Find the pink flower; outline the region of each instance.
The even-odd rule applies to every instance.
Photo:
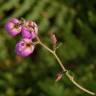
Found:
[[[24,57],[28,56],[29,55],[33,53],[31,52],[33,52],[35,47],[32,43],[31,39],[30,39],[25,38],[21,40],[16,44],[16,48],[15,48],[17,55]]]
[[[25,38],[32,39],[36,38],[36,36],[38,33],[38,27],[35,22],[31,21],[26,21],[23,27],[22,28],[22,37]]]
[[[5,24],[5,28],[7,31],[11,36],[15,36],[21,32],[21,28],[22,28],[20,24],[20,21],[16,18],[12,18]]]

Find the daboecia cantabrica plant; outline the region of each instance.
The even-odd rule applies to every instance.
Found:
[[[75,81],[73,76],[70,75],[68,70],[64,67],[64,65],[58,56],[56,52],[59,47],[58,45],[57,47],[57,39],[54,33],[50,33],[50,38],[53,48],[51,49],[43,43],[39,37],[38,31],[38,27],[36,23],[34,21],[21,19],[22,20],[20,20],[16,18],[11,18],[6,22],[5,27],[6,31],[13,37],[14,37],[19,34],[21,35],[21,40],[16,43],[15,51],[17,55],[24,57],[26,57],[33,53],[34,50],[36,46],[37,45],[39,44],[40,45],[48,51],[55,57],[58,62],[58,63],[61,67],[63,71],[63,73],[61,74],[58,74],[57,79],[56,77],[56,81],[59,81],[62,77],[62,74],[63,74],[65,74],[73,84],[83,91],[91,95],[95,95],[95,93],[86,89],[80,85]]]

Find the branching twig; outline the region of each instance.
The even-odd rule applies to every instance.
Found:
[[[41,41],[38,36],[37,39],[40,45],[44,47],[46,49],[52,54],[53,54],[56,59],[61,67],[66,76],[67,76],[72,83],[80,89],[87,93],[91,95],[95,95],[95,93],[86,89],[80,85],[74,80],[73,76],[70,75],[68,70],[66,69],[61,61],[54,50],[52,50],[43,43]]]

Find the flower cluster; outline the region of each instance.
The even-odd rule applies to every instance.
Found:
[[[22,38],[19,42],[17,42],[15,50],[16,50],[17,55],[24,57],[25,57],[31,54],[34,50],[35,46],[32,42],[33,39],[35,39],[38,33],[38,27],[36,23],[30,20],[26,21],[28,20],[20,20],[16,18],[13,18],[9,19],[5,25],[5,28],[8,33],[12,36],[14,37],[15,36],[19,34],[21,34]]]

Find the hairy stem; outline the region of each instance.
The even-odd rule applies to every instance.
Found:
[[[38,36],[37,39],[39,42],[39,44],[49,51],[52,55],[53,54],[56,59],[64,72],[71,82],[80,89],[87,93],[91,95],[95,95],[95,93],[86,89],[80,85],[74,80],[73,76],[70,75],[68,71],[64,66],[60,59],[57,55],[55,51],[52,50],[43,43],[41,41]]]

